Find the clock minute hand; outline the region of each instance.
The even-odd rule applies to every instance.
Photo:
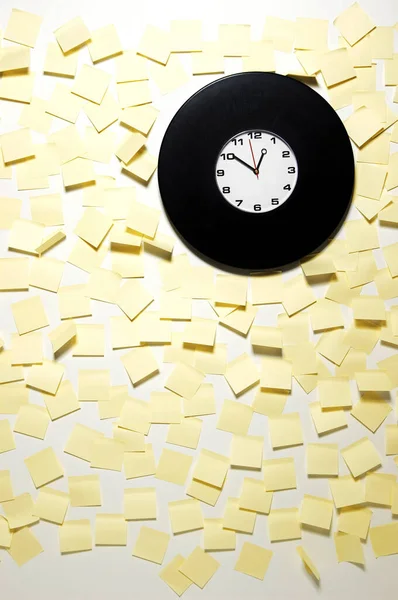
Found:
[[[255,172],[255,169],[250,165],[234,154],[234,159],[236,160],[248,168],[253,172]]]

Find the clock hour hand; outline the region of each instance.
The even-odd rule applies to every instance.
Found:
[[[257,165],[257,170],[258,172],[262,161],[264,157],[267,152],[266,149],[262,149],[261,151],[261,155]]]
[[[253,172],[255,173],[255,169],[250,165],[234,154],[234,159],[236,160],[248,168]]]

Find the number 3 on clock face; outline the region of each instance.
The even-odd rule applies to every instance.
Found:
[[[246,212],[255,213],[262,213],[274,210],[284,203],[291,195],[297,182],[298,174],[298,167],[296,158],[290,146],[280,137],[271,132],[259,130],[248,130],[240,133],[228,140],[221,150],[217,160],[215,174],[218,187],[225,200],[235,207]]]

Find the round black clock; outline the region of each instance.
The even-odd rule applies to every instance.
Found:
[[[177,112],[166,131],[160,150],[158,169],[159,187],[165,210],[172,224],[188,246],[205,258],[222,266],[254,272],[277,268],[294,262],[317,250],[336,232],[350,205],[354,182],[354,160],[350,141],[340,118],[324,98],[305,84],[288,77],[272,73],[250,72],[224,77],[199,90]]]

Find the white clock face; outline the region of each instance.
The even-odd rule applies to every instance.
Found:
[[[291,196],[297,182],[298,174],[298,167],[296,158],[291,148],[282,138],[271,132],[260,130],[250,130],[239,133],[228,141],[221,150],[216,165],[216,180],[220,191],[227,202],[242,211],[258,214],[275,210]]]

